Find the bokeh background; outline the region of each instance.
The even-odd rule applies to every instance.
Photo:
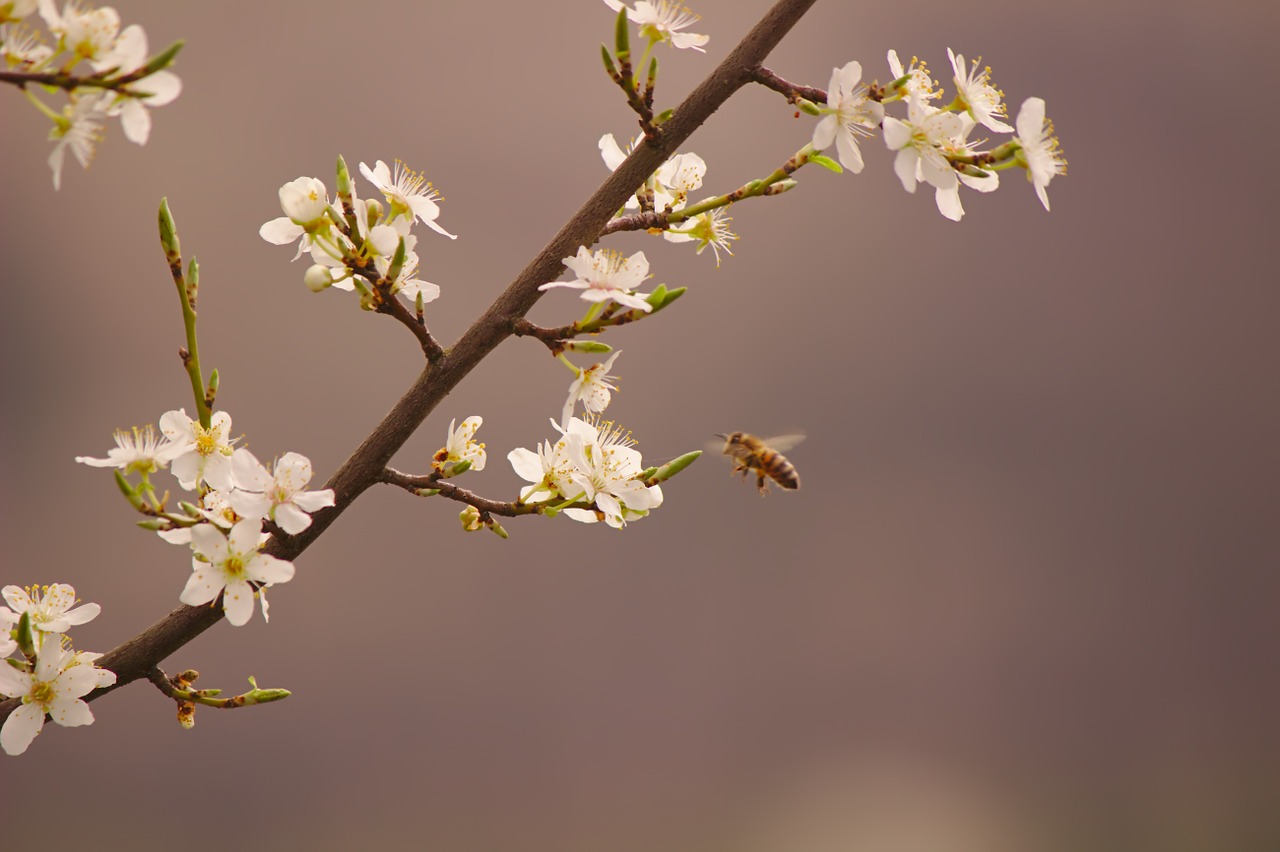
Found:
[[[142,683],[95,703],[92,729],[49,729],[23,758],[0,761],[6,844],[51,836],[104,849],[221,849],[245,841],[296,849],[893,851],[1244,850],[1280,845],[1280,689],[1277,664],[1280,291],[1275,245],[1274,5],[1260,0],[1042,4],[997,1],[974,8],[929,0],[909,5],[819,2],[767,62],[785,77],[825,87],[832,66],[860,58],[868,76],[887,80],[886,49],[922,56],[942,75],[948,45],[991,66],[1013,109],[1031,94],[1045,98],[1071,165],[1045,213],[1019,172],[991,197],[967,193],[962,224],[942,219],[929,192],[903,193],[880,140],[868,139],[862,176],[804,170],[797,191],[734,208],[741,240],[725,264],[640,234],[610,244],[647,253],[658,281],[690,287],[686,299],[656,319],[613,333],[622,390],[608,413],[633,430],[647,459],[664,460],[729,430],[810,435],[793,454],[804,489],[761,499],[709,455],[670,485],[664,507],[623,531],[532,518],[509,522],[510,541],[460,531],[456,505],[371,490],[299,560],[297,579],[274,594],[271,626],[215,627],[165,664],[202,670],[202,685],[239,691],[246,675],[295,691],[287,703],[232,713],[201,710],[194,732],[179,730],[169,701]],[[167,195],[187,253],[200,257],[202,354],[224,377],[219,401],[259,457],[302,451],[326,478],[420,371],[414,340],[343,293],[309,294],[290,252],[258,238],[282,183],[305,173],[332,183],[332,163],[403,159],[426,172],[445,196],[441,221],[459,240],[422,233],[425,276],[444,288],[428,319],[441,340],[453,341],[606,175],[595,140],[635,125],[598,63],[612,20],[602,3],[119,3],[123,20],[144,24],[154,49],[182,37],[182,98],[157,112],[151,143],[138,149],[113,125],[89,172],[69,164],[60,194],[50,187],[45,122],[13,89],[0,92],[3,156],[0,498],[2,582],[70,582],[105,613],[75,633],[78,647],[107,651],[174,607],[189,570],[184,553],[135,528],[107,473],[72,463],[111,447],[111,432],[189,405],[177,304],[155,236],[155,207]],[[394,462],[422,472],[452,418],[483,414],[490,466],[466,483],[495,498],[517,490],[505,453],[547,437],[571,377],[537,343],[509,340],[451,395]],[[813,122],[757,87],[734,97],[687,145],[710,163],[706,190],[724,192],[775,167],[806,141]],[[709,53],[661,51],[660,104],[675,105],[768,8],[761,0],[699,0]],[[549,325],[577,317],[581,303],[558,291],[531,314]]]

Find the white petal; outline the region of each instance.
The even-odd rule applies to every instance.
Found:
[[[247,562],[245,567],[246,575],[255,581],[271,583],[280,583],[287,582],[293,578],[295,571],[294,565],[290,562],[265,554],[259,553]]]
[[[129,99],[121,105],[121,124],[124,134],[128,140],[139,145],[145,145],[149,138],[152,124],[150,114],[143,102],[137,99]]]
[[[273,520],[284,532],[290,535],[295,535],[307,529],[311,523],[311,517],[293,504],[285,503],[275,508]]]
[[[964,214],[963,207],[959,195],[959,184],[949,189],[937,189],[935,193],[935,201],[940,212],[947,218],[953,221],[960,221]]]
[[[0,694],[9,697],[18,697],[25,694],[31,688],[31,676],[25,673],[21,673],[7,664],[0,662]]]
[[[196,606],[209,603],[214,600],[224,587],[225,578],[222,572],[204,563],[200,563],[199,567],[194,570],[179,598],[180,602],[192,606]]]
[[[54,722],[65,727],[73,727],[93,724],[94,718],[87,703],[77,698],[73,700],[59,700],[52,703],[49,709],[49,715]]]
[[[101,606],[95,603],[88,603],[67,612],[63,616],[70,626],[79,625],[87,623],[97,617],[101,611]]]
[[[0,746],[8,755],[18,755],[24,753],[32,741],[41,731],[44,721],[44,713],[42,708],[34,704],[25,704],[12,712],[0,732]]]
[[[323,508],[335,506],[335,494],[332,488],[323,490],[299,492],[294,495],[293,502],[299,509],[309,513],[313,513]]]
[[[241,581],[237,581],[227,584],[223,600],[223,606],[228,622],[235,626],[241,626],[248,622],[252,615],[254,602],[253,590],[247,582]]]

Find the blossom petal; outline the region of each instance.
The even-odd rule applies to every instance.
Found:
[[[74,727],[92,724],[94,717],[86,701],[77,698],[73,700],[60,700],[53,702],[49,708],[49,714],[53,721],[64,727]]]
[[[241,580],[228,583],[223,599],[223,606],[228,622],[235,626],[243,626],[252,616],[254,600],[253,588],[246,582]]]
[[[0,730],[0,746],[8,755],[18,755],[23,754],[41,730],[44,722],[44,709],[35,704],[25,704],[12,712]]]
[[[180,602],[192,606],[196,606],[212,602],[224,588],[225,582],[225,577],[222,572],[205,563],[196,563],[200,567],[195,568],[179,598]]]

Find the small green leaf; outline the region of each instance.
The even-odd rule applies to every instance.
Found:
[[[809,157],[809,162],[816,164],[836,173],[842,173],[843,169],[838,162],[822,154],[814,154]]]

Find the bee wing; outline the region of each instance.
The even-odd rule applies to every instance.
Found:
[[[805,440],[806,435],[799,433],[795,433],[764,439],[764,444],[770,448],[777,452],[784,453],[793,448]]]
[[[726,439],[718,437],[714,437],[704,442],[703,447],[708,453],[721,454],[724,452],[726,445]]]

